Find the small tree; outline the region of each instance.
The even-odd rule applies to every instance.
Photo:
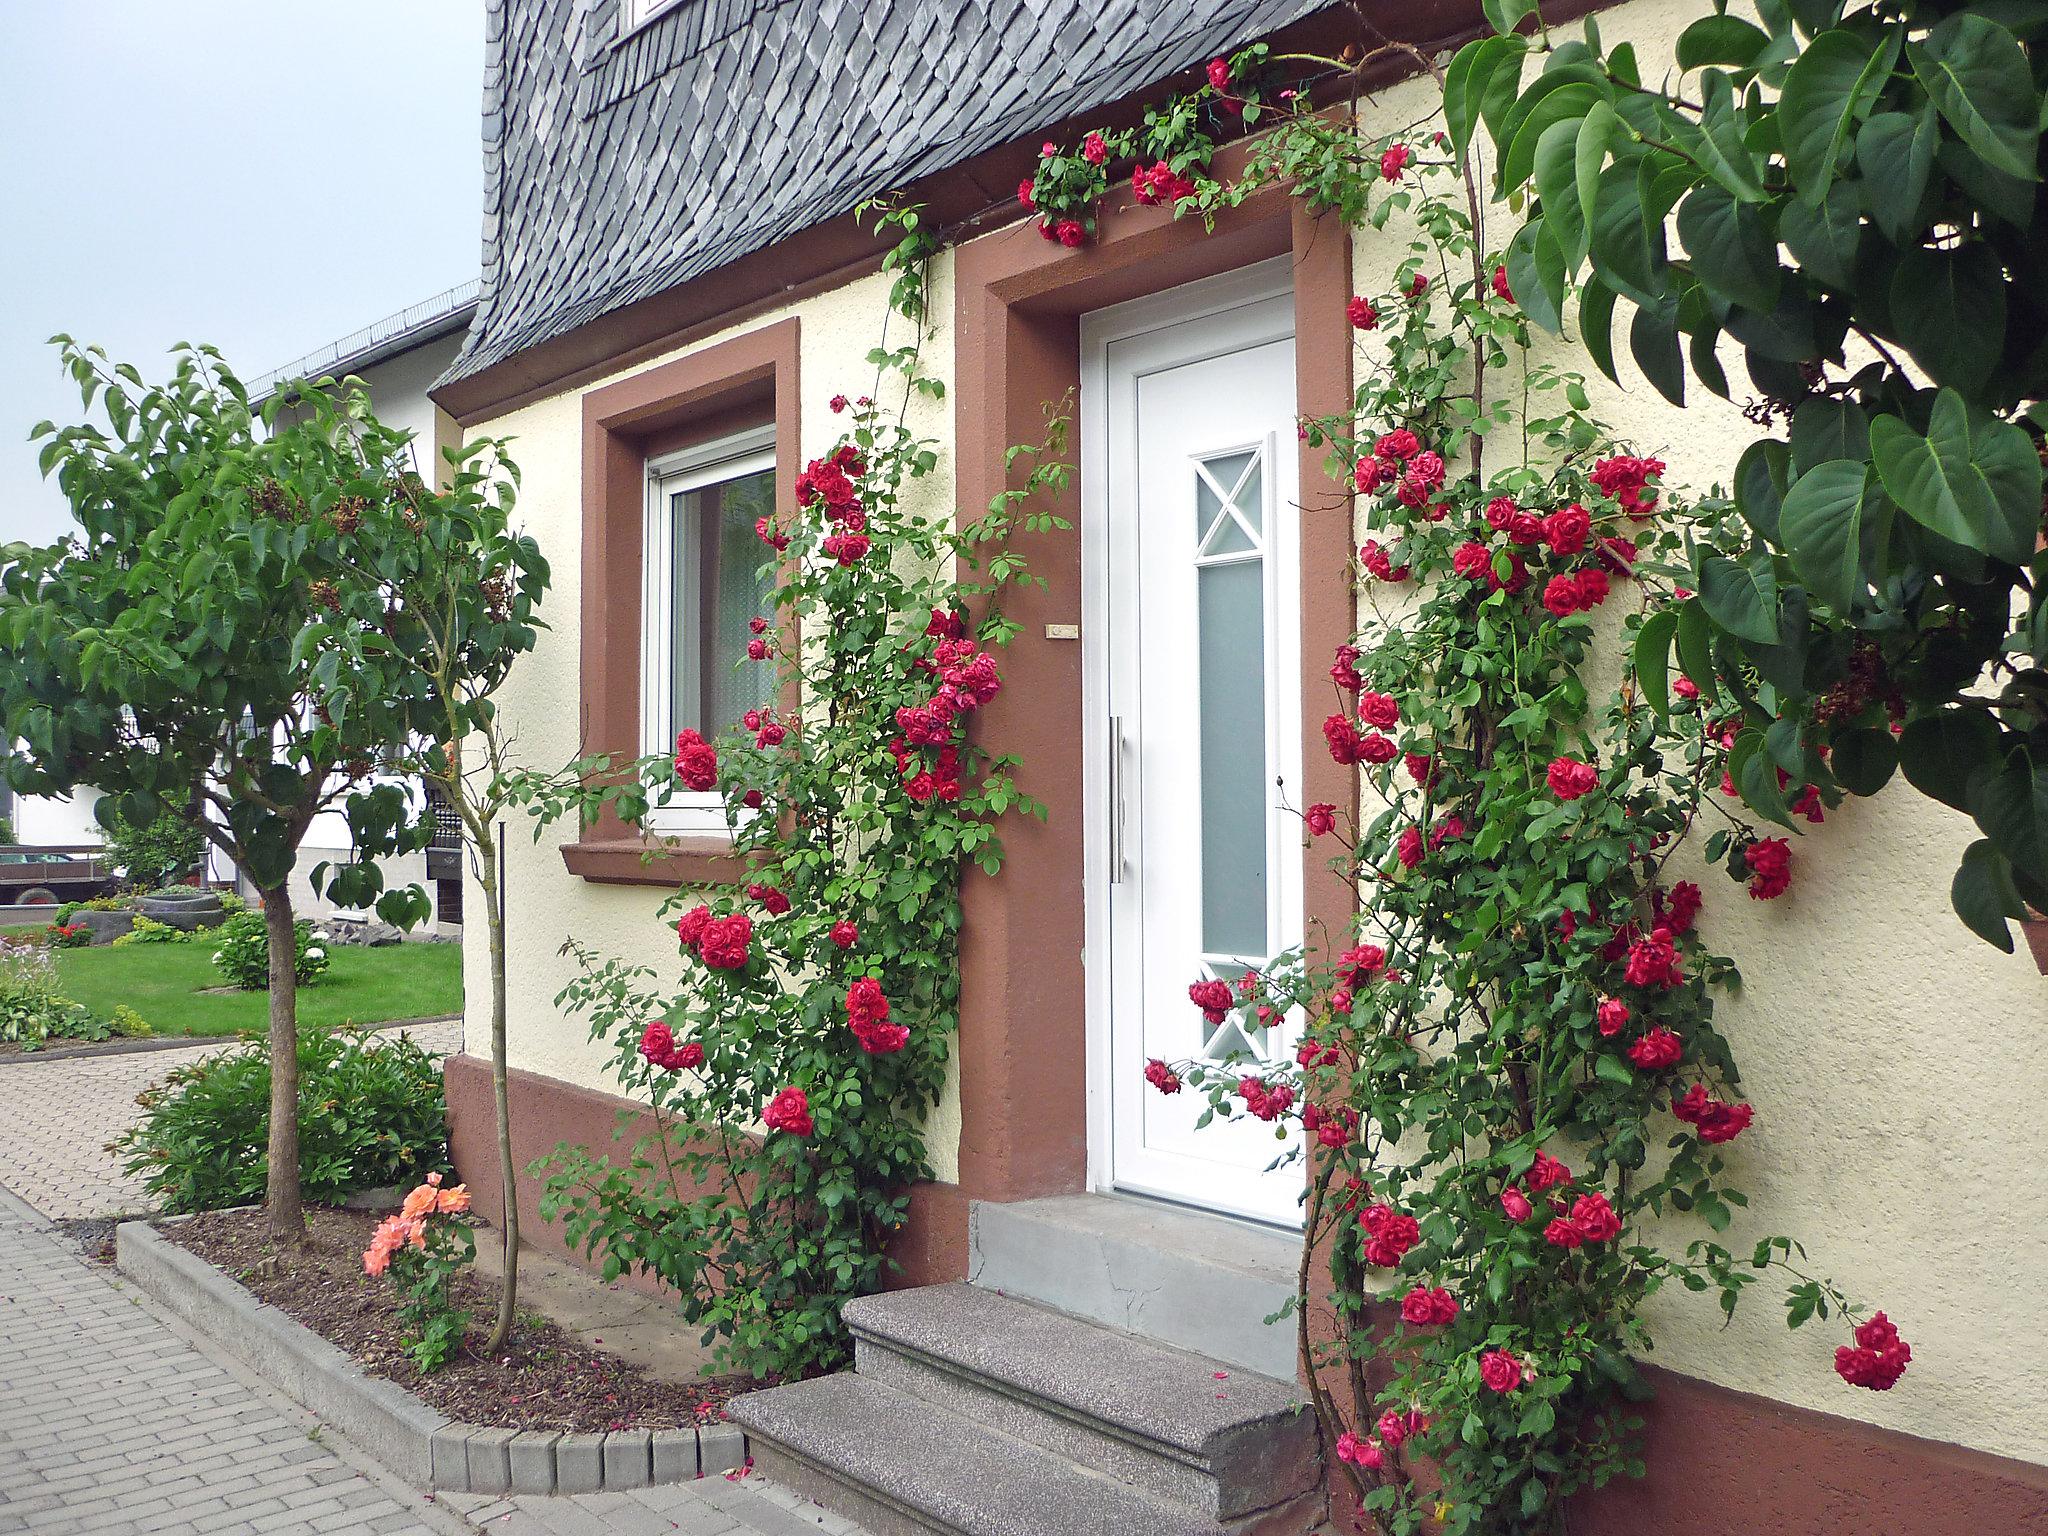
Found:
[[[503,1203],[503,1278],[495,1324],[482,1353],[495,1354],[509,1337],[516,1307],[519,1224],[509,1110],[505,938],[495,829],[504,813],[530,793],[508,775],[510,742],[492,698],[518,655],[532,648],[539,626],[534,611],[548,583],[548,568],[534,540],[511,532],[508,516],[516,495],[517,471],[495,441],[478,440],[452,459],[454,477],[446,492],[432,496],[416,478],[404,482],[404,504],[426,536],[395,548],[385,576],[400,600],[395,640],[421,673],[408,695],[424,701],[414,719],[415,741],[431,743],[414,754],[414,767],[455,811],[482,895],[489,947],[493,1092]]]
[[[262,896],[270,945],[271,1104],[266,1205],[274,1240],[303,1239],[297,1127],[297,1042],[291,873],[308,827],[322,810],[345,809],[354,837],[350,863],[315,869],[314,882],[347,904],[364,905],[382,889],[374,858],[423,843],[428,833],[396,783],[368,783],[373,766],[403,750],[414,713],[428,702],[423,675],[397,644],[390,550],[419,538],[465,538],[456,520],[421,521],[396,466],[409,462],[409,438],[374,421],[365,394],[325,382],[281,392],[259,416],[215,349],[181,344],[169,382],[149,387],[134,368],[56,337],[87,413],[97,406],[109,425],[38,426],[43,473],[55,473],[80,528],[69,540],[44,548],[11,547],[0,559],[0,644],[12,663],[0,672],[0,733],[22,744],[8,758],[8,780],[27,793],[59,793],[94,784],[113,797],[112,813],[141,826],[168,812],[187,817],[246,874]],[[423,891],[388,892],[377,910],[402,923],[426,907]]]

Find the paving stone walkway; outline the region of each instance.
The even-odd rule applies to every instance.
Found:
[[[127,1177],[104,1145],[139,1119],[136,1096],[180,1065],[239,1043],[216,1040],[190,1047],[43,1060],[14,1058],[0,1063],[0,1182],[49,1217],[84,1218],[134,1214],[151,1208],[138,1180]],[[461,1023],[452,1021],[415,1027],[410,1032],[426,1049],[443,1053],[461,1050]]]

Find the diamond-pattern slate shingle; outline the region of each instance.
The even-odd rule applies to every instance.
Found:
[[[862,199],[947,168],[1053,121],[1090,111],[1328,5],[1323,0],[684,0],[622,43],[617,40],[620,0],[487,0],[484,136],[483,301],[463,351],[442,382],[459,380],[624,305],[689,281],[849,211]]]

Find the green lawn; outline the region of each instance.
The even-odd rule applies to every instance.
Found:
[[[222,1035],[267,1028],[268,997],[265,991],[203,996],[204,989],[225,985],[211,958],[213,947],[204,937],[195,942],[59,950],[58,962],[65,994],[105,1018],[116,1004],[125,1004],[145,1018],[156,1035]],[[298,1018],[303,1023],[331,1026],[375,1024],[399,1019],[458,1013],[462,1006],[461,947],[453,944],[406,944],[375,949],[330,945],[330,966],[319,980],[298,990]]]

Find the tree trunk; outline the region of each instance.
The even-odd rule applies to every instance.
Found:
[[[261,891],[268,941],[269,975],[269,1035],[271,1079],[266,1206],[269,1234],[275,1244],[303,1245],[306,1234],[301,1192],[299,1147],[295,923],[288,886]]]
[[[513,1325],[516,1306],[519,1230],[516,1177],[512,1150],[508,1086],[507,1001],[505,938],[496,848],[486,843],[478,852],[489,943],[491,1000],[491,1058],[502,1205],[503,1276],[497,1317],[484,1353],[493,1355],[505,1346]]]

